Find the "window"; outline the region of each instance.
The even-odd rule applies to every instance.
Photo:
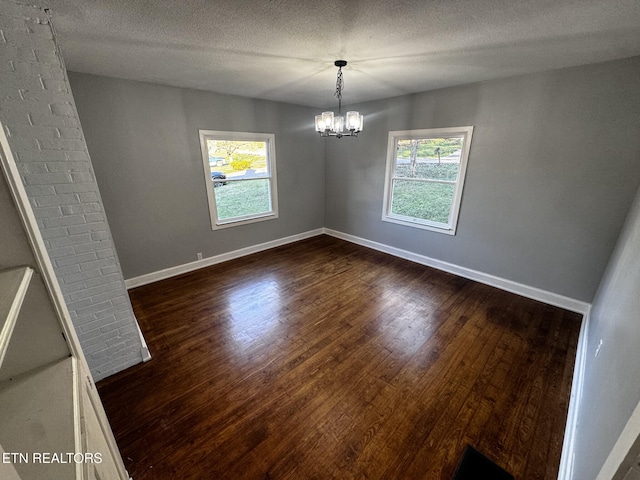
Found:
[[[278,218],[275,158],[275,136],[270,134],[200,130],[200,137],[206,188],[212,226],[213,230]]]
[[[473,128],[472,126],[461,127],[402,131],[393,131],[389,133],[383,214],[382,220],[448,234],[455,234]]]

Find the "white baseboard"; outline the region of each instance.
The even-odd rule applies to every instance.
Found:
[[[570,400],[567,417],[558,480],[572,480],[575,457],[575,444],[577,432],[578,416],[581,404],[586,365],[590,314],[590,309],[584,315],[579,335],[572,383]]]
[[[585,315],[589,310],[590,304],[585,302],[499,277],[467,268],[401,249],[329,229],[324,229],[325,234],[367,247],[443,271],[447,272],[485,284],[513,293],[548,304]]]
[[[424,265],[444,271],[529,298],[585,315],[590,310],[590,304],[582,301],[485,273],[380,243],[327,228],[320,228],[291,236],[244,248],[154,272],[125,280],[126,289],[133,288],[220,263],[315,236],[325,234]]]
[[[185,264],[172,267],[125,280],[126,289],[130,289],[189,272],[237,258],[273,248],[283,245],[319,235],[324,233],[324,229],[320,228],[287,237],[240,249],[206,258]]]

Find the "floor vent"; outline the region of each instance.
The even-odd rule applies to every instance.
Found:
[[[454,478],[454,480],[477,480],[481,479],[502,480],[514,480],[514,477],[474,448],[468,445],[457,468]]]

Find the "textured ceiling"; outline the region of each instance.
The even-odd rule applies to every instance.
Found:
[[[336,73],[333,60],[346,58],[344,102],[352,103],[495,78],[640,55],[640,0],[623,0],[291,0],[43,0],[51,12],[66,63],[70,70],[320,107],[333,105]]]

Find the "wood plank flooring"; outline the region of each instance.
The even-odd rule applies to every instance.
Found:
[[[553,479],[557,478],[581,316],[327,236],[320,236],[131,290],[130,296],[153,359],[100,382],[98,387],[127,467],[134,480],[165,479],[451,479],[466,445],[471,444],[519,479]]]

